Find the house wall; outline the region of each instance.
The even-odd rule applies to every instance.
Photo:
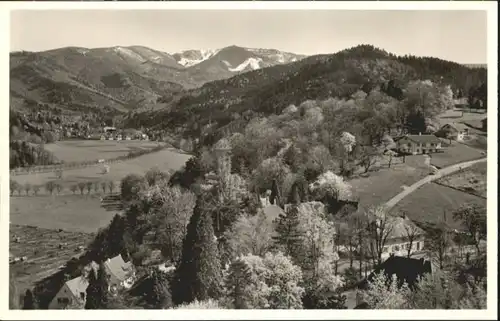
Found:
[[[397,142],[397,144],[398,150],[416,155],[421,154],[425,151],[425,153],[430,153],[437,152],[440,148],[441,150],[441,142],[437,143],[428,143],[422,144],[414,142],[408,139],[402,139]]]
[[[55,296],[49,305],[49,309],[65,309],[69,306],[81,300],[77,300],[66,284],[64,284],[62,288],[60,290]]]
[[[398,256],[406,256],[408,253],[408,248],[410,244],[407,239],[394,239],[388,241],[386,245],[384,246],[384,250],[382,254],[382,259],[388,258],[392,254]],[[411,252],[412,253],[418,252],[423,250],[425,243],[424,238],[419,238],[414,240],[412,245]]]

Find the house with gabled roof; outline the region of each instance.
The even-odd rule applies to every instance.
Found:
[[[441,140],[437,136],[433,135],[425,134],[420,134],[416,135],[406,135],[399,138],[395,141],[397,150],[402,153],[417,155],[418,154],[425,154],[434,153],[438,152],[442,150]]]
[[[410,254],[422,251],[424,247],[425,239],[425,231],[420,228],[406,216],[402,216],[392,216],[388,217],[390,229],[384,246],[382,252],[382,258],[385,259],[392,255],[403,256],[407,256],[409,250],[410,250]]]
[[[446,134],[446,138],[453,138],[458,141],[463,141],[464,139],[465,138],[469,136],[469,127],[466,125],[461,123],[453,122],[454,123],[450,123],[443,125],[439,131]]]
[[[93,271],[96,275],[99,267],[96,262],[92,261],[89,265],[85,266],[82,272],[82,275],[72,279],[66,282],[65,283],[54,297],[49,305],[49,309],[68,309],[83,308],[85,304],[86,296],[86,291],[89,284],[88,279],[88,273],[91,273]]]
[[[122,287],[129,288],[133,283],[135,276],[135,269],[131,261],[125,262],[120,254],[115,257],[110,259],[108,258],[104,263],[105,269],[109,276],[109,283],[111,287]]]

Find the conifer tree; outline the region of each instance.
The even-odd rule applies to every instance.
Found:
[[[222,273],[219,255],[213,227],[213,221],[209,212],[204,209],[205,203],[202,196],[198,196],[197,202],[187,228],[187,233],[183,243],[183,248],[181,261],[179,267],[176,271],[173,287],[174,300],[176,304],[189,303],[195,300],[202,301],[210,299],[218,299],[221,293],[222,281]]]
[[[251,273],[250,268],[243,259],[239,258],[232,262],[229,270],[229,274],[227,275],[227,279],[225,284],[227,288],[227,293],[226,293],[231,304],[234,309],[244,309],[255,308],[248,305],[248,301],[246,297],[248,295],[246,291],[249,284],[248,280],[252,279],[251,278]]]
[[[274,237],[275,247],[280,250],[286,255],[291,257],[295,263],[301,262],[303,249],[303,233],[299,227],[300,222],[299,219],[299,213],[297,205],[292,205],[287,211],[287,213],[281,213],[277,219],[276,233],[278,234]]]
[[[152,308],[157,309],[164,309],[172,307],[172,299],[166,274],[156,268],[151,272],[152,288],[148,293],[148,301]]]
[[[106,272],[105,267],[102,262],[96,275],[93,269],[89,272],[89,284],[86,291],[86,300],[85,309],[106,309],[108,304],[109,286],[108,280],[108,276]]]
[[[27,289],[25,293],[24,299],[23,302],[23,309],[25,310],[29,310],[36,309],[35,304],[35,300],[32,291],[29,289]]]

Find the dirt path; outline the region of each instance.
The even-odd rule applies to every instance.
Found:
[[[482,162],[486,162],[488,158],[482,158],[476,160],[468,161],[446,167],[439,170],[436,174],[427,176],[419,181],[415,183],[410,186],[405,187],[405,189],[401,192],[392,198],[386,203],[386,208],[391,209],[405,197],[412,193],[419,188],[424,185],[440,178],[451,174],[460,170],[471,166],[477,163]]]

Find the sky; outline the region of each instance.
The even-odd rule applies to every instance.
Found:
[[[141,45],[170,53],[191,49],[215,49],[233,45],[245,47],[274,49],[306,55],[332,53],[361,44],[370,44],[398,55],[411,54],[419,56],[431,56],[466,64],[485,64],[487,60],[487,32],[486,11],[402,11],[390,10],[384,11],[336,10],[54,10],[11,11],[11,51],[40,51],[69,46],[90,48],[135,45]]]

